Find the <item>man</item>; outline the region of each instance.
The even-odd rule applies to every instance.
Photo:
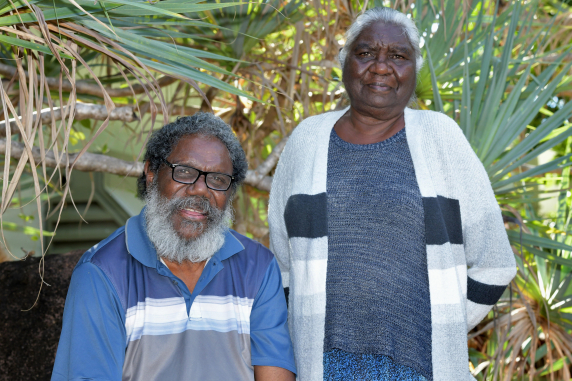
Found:
[[[232,217],[231,200],[237,188],[245,179],[247,164],[244,152],[229,126],[219,118],[207,113],[201,113],[181,118],[154,133],[147,145],[144,173],[139,180],[139,195],[146,200],[146,208],[109,237],[85,253],[73,273],[64,311],[63,327],[53,372],[52,380],[228,380],[294,380],[295,365],[287,324],[286,304],[278,266],[271,252],[259,244],[227,228]]]

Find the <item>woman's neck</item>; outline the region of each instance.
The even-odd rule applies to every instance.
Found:
[[[365,115],[350,107],[349,111],[339,119],[334,128],[338,136],[343,140],[353,144],[373,144],[388,139],[405,127],[404,112],[390,116],[386,119],[381,116],[375,116]]]

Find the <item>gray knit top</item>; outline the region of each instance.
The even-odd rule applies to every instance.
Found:
[[[410,367],[420,373],[428,380],[432,380],[432,329],[423,204],[404,129],[385,141],[366,145],[355,145],[342,140],[332,128],[328,153],[327,176],[328,264],[326,276],[326,305],[324,354],[335,348],[351,353],[388,355],[397,365]]]

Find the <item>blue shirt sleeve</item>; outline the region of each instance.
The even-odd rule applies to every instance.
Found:
[[[252,365],[273,366],[286,369],[296,373],[293,349],[287,323],[287,307],[280,272],[276,259],[272,259],[267,270],[257,295],[254,300],[250,318],[251,357]]]
[[[63,324],[51,381],[76,380],[121,381],[126,345],[125,314],[115,290],[110,282],[100,268],[88,261],[77,266],[73,273],[65,304],[63,319]]]

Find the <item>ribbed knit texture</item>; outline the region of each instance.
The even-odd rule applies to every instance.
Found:
[[[356,354],[348,353],[338,349],[335,349],[324,354],[324,381],[426,381],[426,379],[418,372],[411,368],[399,365],[392,361],[390,357],[382,355],[370,354]]]
[[[428,380],[432,380],[431,351],[431,312],[427,263],[423,205],[404,129],[388,139],[374,144],[358,145],[343,141],[332,128],[329,147],[327,172],[328,244],[328,266],[326,282],[326,307],[324,353],[336,348],[356,354],[382,354],[391,357],[396,363],[414,368],[423,374]]]

